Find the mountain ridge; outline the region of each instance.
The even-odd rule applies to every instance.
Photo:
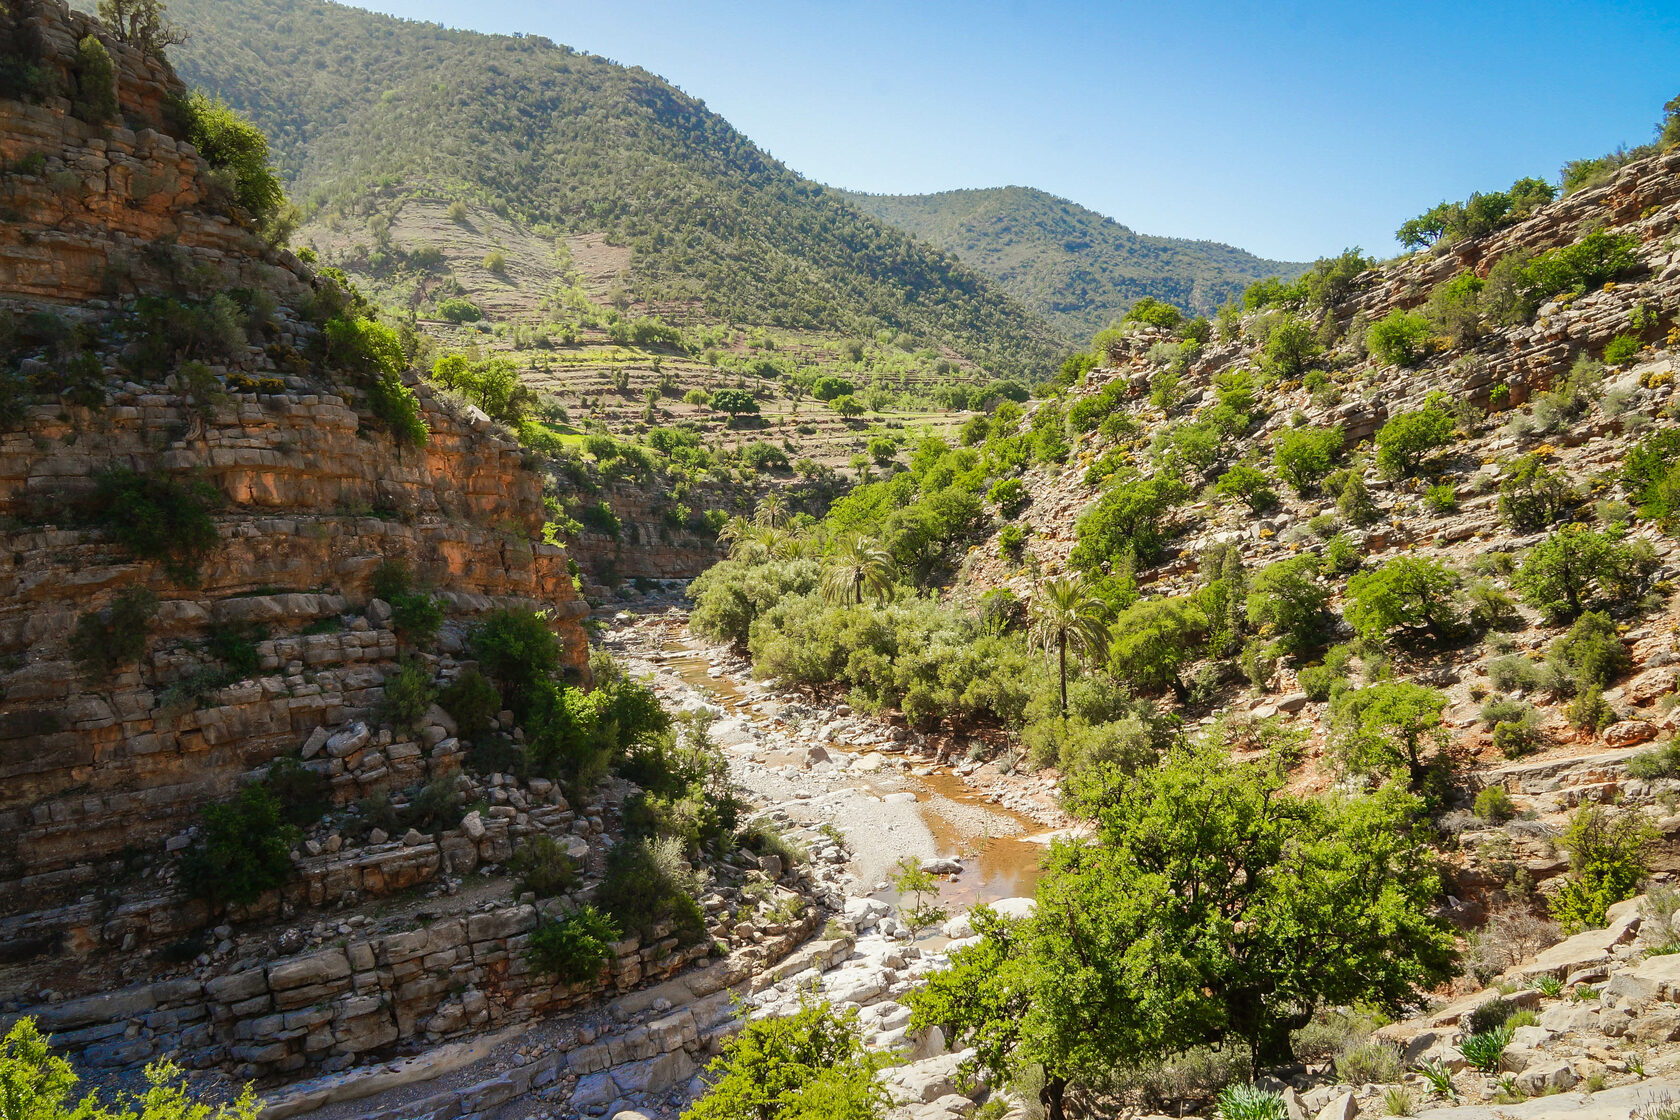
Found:
[[[974,269],[855,208],[839,194],[786,168],[698,100],[639,68],[624,67],[536,36],[518,38],[452,30],[312,0],[177,0],[170,13],[195,33],[173,56],[183,76],[248,115],[268,134],[289,186],[313,218],[363,226],[419,191],[475,202],[551,236],[602,232],[632,248],[629,285],[639,301],[685,306],[713,321],[859,334],[899,331],[1011,376],[1041,376],[1064,354],[1068,340]]]
[[[1089,336],[1119,318],[1133,302],[1148,295],[1196,313],[1210,314],[1254,280],[1276,275],[1288,280],[1308,267],[1304,263],[1268,260],[1221,242],[1145,234],[1081,204],[1035,187],[1013,185],[904,195],[841,192],[857,207],[949,253],[999,282],[1010,293],[1069,335]]]

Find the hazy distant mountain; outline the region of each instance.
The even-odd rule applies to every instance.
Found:
[[[1005,187],[902,196],[845,193],[860,208],[949,252],[1001,283],[1010,293],[1076,339],[1087,337],[1110,323],[1140,297],[1151,296],[1195,312],[1210,313],[1254,280],[1273,275],[1291,278],[1305,268],[1304,264],[1267,260],[1222,243],[1143,235],[1071,201],[1032,188]]]

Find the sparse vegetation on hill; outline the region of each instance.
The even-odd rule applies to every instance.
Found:
[[[954,255],[996,281],[1029,308],[1048,319],[1067,337],[1086,337],[1120,319],[1135,302],[1152,298],[1199,314],[1211,314],[1253,281],[1272,274],[1292,279],[1302,265],[1262,259],[1236,248],[1213,242],[1143,235],[1073,202],[1031,188],[1009,187],[905,196],[846,194],[857,207]]]
[[[169,11],[194,34],[171,54],[185,77],[245,112],[268,134],[288,184],[315,221],[368,230],[367,243],[382,252],[391,212],[408,198],[462,200],[515,221],[547,241],[571,233],[601,233],[630,251],[624,295],[645,304],[694,310],[709,320],[870,335],[881,329],[906,330],[923,343],[946,346],[996,373],[1038,377],[1059,357],[1055,333],[977,272],[856,209],[839,194],[802,179],[760,151],[702,104],[649,74],[534,37],[510,38],[460,32],[310,0],[178,0]]]

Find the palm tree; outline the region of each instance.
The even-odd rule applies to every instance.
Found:
[[[877,601],[889,600],[893,595],[892,566],[890,556],[879,544],[854,532],[837,540],[828,558],[828,565],[823,577],[822,592],[825,601],[836,604],[850,602],[861,605],[866,590]]]
[[[784,501],[780,493],[773,491],[758,501],[754,514],[754,520],[757,525],[780,527],[787,523],[789,515]]]
[[[730,552],[731,559],[757,560],[781,559],[790,535],[786,530],[769,525],[749,525],[736,537]]]
[[[1071,645],[1077,659],[1099,657],[1108,642],[1105,622],[1106,605],[1091,593],[1083,578],[1048,578],[1041,582],[1029,606],[1029,639],[1034,647],[1057,652],[1060,688],[1061,716],[1065,719],[1067,712],[1067,654]]]

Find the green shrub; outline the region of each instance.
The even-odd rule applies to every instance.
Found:
[[[1566,714],[1570,722],[1578,728],[1595,732],[1600,731],[1616,721],[1617,715],[1602,695],[1602,689],[1595,685],[1584,686],[1567,707]]]
[[[1369,492],[1362,475],[1358,470],[1348,470],[1342,474],[1335,491],[1338,495],[1337,511],[1341,518],[1350,524],[1358,526],[1368,525],[1378,517],[1379,511]]]
[[[282,820],[288,825],[304,827],[319,818],[331,808],[330,782],[325,775],[311,768],[295,756],[281,756],[269,764],[264,783],[279,805]]]
[[[1490,661],[1487,670],[1490,681],[1496,689],[1503,691],[1532,691],[1542,684],[1541,670],[1534,662],[1523,656],[1515,654],[1509,654]]]
[[[1012,562],[1019,562],[1023,554],[1027,537],[1027,533],[1024,527],[1016,523],[1011,523],[1001,528],[998,539],[998,549],[1000,558]]]
[[[1524,756],[1533,750],[1538,739],[1532,722],[1517,720],[1498,721],[1493,727],[1491,738],[1494,746],[1505,758],[1512,759]]]
[[[1648,781],[1680,777],[1680,738],[1631,756],[1625,764],[1629,775],[1635,778]]]
[[[1279,475],[1300,494],[1310,493],[1330,471],[1345,445],[1341,426],[1331,428],[1299,428],[1282,431],[1275,437],[1273,460]]]
[[[1641,342],[1637,336],[1622,333],[1613,338],[1604,348],[1603,359],[1606,364],[1617,365],[1630,361],[1636,356],[1641,348]]]
[[[1552,912],[1567,935],[1604,926],[1608,907],[1633,896],[1649,873],[1647,853],[1656,836],[1654,827],[1638,812],[1611,813],[1598,805],[1590,804],[1581,806],[1571,818],[1558,845],[1570,855],[1570,872],[1551,902]]]
[[[385,678],[382,714],[387,721],[397,727],[411,730],[416,727],[438,695],[432,684],[430,670],[415,658],[406,658],[396,671]]]
[[[1409,475],[1415,473],[1428,453],[1451,443],[1456,424],[1452,416],[1435,402],[1421,409],[1397,415],[1386,422],[1376,435],[1377,465],[1388,475]]]
[[[478,741],[490,732],[489,722],[502,708],[501,697],[492,684],[477,669],[469,669],[462,673],[439,693],[438,703],[454,720],[460,737],[469,741]]]
[[[1631,668],[1631,657],[1615,624],[1605,614],[1589,611],[1580,616],[1567,633],[1553,643],[1548,656],[1568,666],[1575,680],[1582,686],[1610,687]]]
[[[769,443],[761,441],[753,441],[740,448],[738,454],[742,465],[757,471],[786,471],[789,467],[789,462],[785,453],[779,448]]]
[[[1281,377],[1292,377],[1300,375],[1321,355],[1323,349],[1311,324],[1294,315],[1288,315],[1272,327],[1262,348],[1263,360],[1267,370]]]
[[[1429,487],[1425,495],[1425,502],[1432,511],[1441,515],[1448,515],[1457,511],[1458,505],[1456,488],[1451,483],[1443,483]]]
[[[1388,1083],[1398,1081],[1403,1069],[1399,1053],[1392,1045],[1374,1040],[1366,1040],[1339,1053],[1334,1061],[1337,1077],[1342,1082],[1356,1085]]]
[[[573,984],[596,979],[613,959],[613,943],[620,939],[621,933],[615,923],[592,906],[586,906],[563,918],[546,920],[531,934],[526,957],[536,971],[554,976],[560,983]]]
[[[508,863],[508,871],[515,877],[518,893],[532,892],[539,898],[550,898],[574,890],[578,881],[578,870],[566,850],[548,835],[539,833],[529,838],[514,854]]]
[[[1484,1001],[1465,1014],[1463,1021],[1463,1028],[1466,1034],[1475,1035],[1490,1032],[1507,1023],[1517,1009],[1515,1004],[1498,997],[1493,997]]]
[[[625,931],[638,936],[647,944],[656,939],[656,930],[667,929],[684,944],[693,944],[705,936],[705,919],[692,893],[692,876],[678,842],[667,840],[627,840],[616,845],[608,855],[604,878],[597,890],[595,903]]]
[[[1302,668],[1297,675],[1298,684],[1311,702],[1322,702],[1329,699],[1334,685],[1343,678],[1324,664]]]
[[[1234,465],[1217,480],[1216,489],[1221,496],[1241,500],[1253,513],[1260,513],[1275,507],[1278,501],[1276,494],[1264,472],[1249,463],[1239,463]]]
[[[267,627],[255,624],[222,623],[211,626],[206,643],[207,651],[224,665],[231,681],[250,677],[258,671],[261,661],[258,644],[268,639]]]
[[[436,311],[439,318],[456,323],[478,322],[484,318],[484,313],[478,305],[464,298],[447,298],[437,302]]]
[[[558,669],[562,650],[560,641],[550,628],[546,617],[527,610],[503,609],[489,614],[471,636],[469,646],[482,671],[499,685],[504,701],[522,719],[539,692],[539,685],[552,677]]]
[[[119,667],[136,662],[145,653],[149,624],[157,609],[157,599],[148,589],[130,586],[118,593],[109,607],[80,616],[69,639],[70,652],[85,675],[97,679],[106,679]]]
[[[97,37],[90,35],[81,39],[77,45],[73,75],[76,87],[72,110],[78,118],[93,124],[106,124],[118,116],[118,107],[114,63],[107,49]]]
[[[162,476],[143,474],[124,468],[113,468],[98,476],[96,488],[87,505],[88,516],[113,541],[137,559],[159,561],[171,577],[188,586],[196,585],[199,566],[221,541],[211,512],[221,504],[221,494],[204,482],[179,482]]]
[[[1219,1120],[1288,1120],[1289,1112],[1281,1095],[1252,1084],[1238,1084],[1228,1085],[1218,1096],[1217,1104]]]
[[[1579,497],[1565,474],[1548,469],[1540,455],[1529,454],[1508,465],[1500,486],[1499,509],[1502,517],[1515,529],[1521,532],[1533,532],[1551,525],[1580,503]]]
[[[750,1020],[724,1044],[721,1054],[706,1068],[704,1093],[683,1116],[688,1120],[880,1120],[889,1104],[875,1073],[886,1061],[864,1048],[856,1008],[841,1014],[825,1003],[803,1002],[793,1015]]]
[[[424,833],[433,834],[457,827],[465,814],[464,800],[455,776],[447,773],[431,780],[414,793],[404,811],[400,823],[402,830],[412,827]]]
[[[419,402],[413,391],[401,382],[399,377],[383,373],[368,385],[369,408],[385,426],[400,446],[420,447],[426,445],[430,431],[421,416]]]
[[[1365,337],[1367,346],[1380,360],[1389,365],[1411,366],[1429,353],[1430,323],[1422,313],[1403,311],[1397,309],[1390,312],[1382,319],[1370,325]]]
[[[1328,576],[1352,573],[1359,570],[1363,566],[1364,556],[1359,545],[1351,538],[1338,532],[1326,542],[1322,558],[1321,571]]]
[[[1462,1040],[1460,1047],[1461,1052],[1468,1063],[1478,1071],[1489,1074],[1497,1073],[1501,1065],[1504,1053],[1511,1040],[1511,1031],[1501,1026],[1485,1032],[1472,1034]]]
[[[375,569],[370,578],[370,590],[372,595],[389,603],[398,596],[409,592],[413,586],[413,572],[409,565],[401,559],[384,559]]]
[[[282,822],[282,805],[262,782],[246,786],[232,801],[208,806],[203,812],[197,842],[184,852],[180,865],[180,884],[190,896],[204,899],[215,905],[248,905],[266,891],[279,887],[291,875],[290,847],[296,832]]]
[[[988,499],[998,505],[1001,514],[1007,518],[1012,518],[1019,514],[1030,500],[1023,483],[1017,478],[1008,478],[995,481],[988,491]]]
[[[423,647],[434,643],[445,617],[441,600],[429,594],[414,592],[401,592],[391,598],[392,626],[399,640],[411,647]]]
[[[1476,816],[1493,823],[1501,823],[1510,819],[1515,815],[1515,807],[1507,791],[1501,786],[1489,786],[1481,790],[1476,797],[1473,810]]]
[[[261,131],[225,104],[194,90],[184,104],[188,138],[213,169],[228,176],[232,197],[259,221],[271,219],[286,202],[279,178],[269,165],[267,140]]]

